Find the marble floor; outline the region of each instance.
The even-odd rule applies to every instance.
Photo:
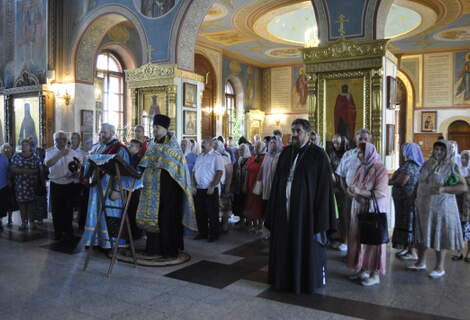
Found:
[[[405,269],[405,263],[394,258],[393,250],[389,250],[387,272],[379,286],[367,288],[347,279],[348,271],[344,263],[344,254],[333,250],[329,251],[329,282],[327,287],[312,295],[296,295],[270,290],[266,282],[267,275],[268,243],[256,235],[243,230],[232,230],[215,243],[195,241],[188,236],[185,240],[186,251],[193,257],[189,262],[177,266],[154,268],[117,263],[110,278],[105,277],[110,260],[100,252],[95,252],[86,271],[82,271],[85,254],[72,249],[78,241],[66,245],[52,241],[51,225],[47,223],[37,231],[19,232],[15,226],[0,233],[0,319],[63,319],[124,319],[128,320],[151,319],[352,319],[470,319],[470,307],[466,302],[470,297],[470,263],[447,261],[447,274],[443,279],[431,280],[425,272],[410,272]],[[431,254],[427,266],[432,266],[434,259]]]

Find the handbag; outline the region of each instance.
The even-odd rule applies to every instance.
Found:
[[[253,188],[252,193],[256,195],[261,195],[262,193],[262,182],[261,180],[257,180]]]
[[[360,241],[361,244],[372,245],[379,245],[384,244],[389,242],[387,216],[385,212],[380,212],[377,201],[375,195],[373,191],[371,191],[371,194],[374,210],[373,212],[370,212],[370,202],[366,209],[362,212],[358,214],[358,218]]]

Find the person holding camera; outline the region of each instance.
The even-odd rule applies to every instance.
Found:
[[[54,135],[55,146],[47,149],[44,162],[49,169],[51,208],[55,235],[54,240],[73,240],[73,228],[72,224],[73,216],[73,201],[70,201],[71,197],[75,190],[73,185],[74,179],[78,176],[80,167],[79,154],[68,146],[68,139],[66,133],[62,131],[57,131]]]

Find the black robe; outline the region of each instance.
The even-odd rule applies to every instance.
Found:
[[[265,224],[271,232],[270,245],[268,282],[276,289],[293,291],[297,293],[312,293],[315,289],[323,286],[326,278],[326,261],[325,232],[336,229],[336,222],[331,172],[326,153],[319,147],[315,145],[307,145],[298,151],[299,156],[297,162],[291,189],[290,208],[290,219],[287,221],[286,196],[286,188],[290,170],[296,154],[291,146],[286,147],[280,155],[272,187]]]

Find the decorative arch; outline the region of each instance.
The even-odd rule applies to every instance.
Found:
[[[194,59],[197,34],[205,16],[210,8],[217,0],[194,0],[192,1],[185,1],[178,14],[175,25],[179,27],[174,28],[171,37],[170,48],[176,48],[169,53],[173,56],[170,59],[170,63],[175,62],[180,68],[192,71],[194,70]]]
[[[446,139],[448,136],[448,131],[449,127],[453,122],[458,121],[463,121],[469,124],[470,126],[470,117],[458,116],[453,116],[455,117],[451,117],[442,122],[439,127],[439,132],[441,132],[445,137]]]
[[[72,49],[75,80],[78,82],[93,83],[94,75],[94,60],[100,44],[107,32],[114,26],[124,21],[128,21],[133,24],[137,31],[140,39],[142,50],[142,62],[148,62],[148,56],[144,53],[148,52],[149,44],[144,28],[136,15],[128,9],[119,5],[104,5],[91,13],[80,26],[74,37]]]
[[[133,53],[125,46],[120,43],[108,43],[98,48],[97,53],[101,51],[109,50],[116,54],[120,59],[122,64],[123,64],[124,69],[135,69],[138,67],[136,58],[135,57]]]
[[[370,21],[374,23],[375,35],[375,39],[384,39],[385,33],[385,26],[388,15],[392,5],[396,0],[379,0],[372,9],[374,10],[373,15],[370,20]]]
[[[406,127],[407,129],[405,138],[407,142],[413,142],[414,122],[413,116],[414,118],[415,93],[414,88],[411,81],[407,75],[398,69],[397,74],[397,78],[402,81],[406,89],[407,93],[407,105],[406,116],[407,114]]]

